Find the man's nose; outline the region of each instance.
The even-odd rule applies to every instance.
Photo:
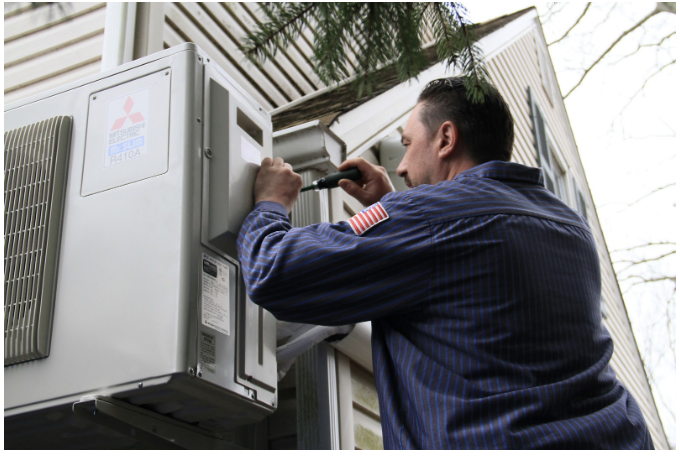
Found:
[[[405,156],[401,161],[396,170],[397,175],[402,178],[405,177],[407,171],[406,167],[405,158]]]

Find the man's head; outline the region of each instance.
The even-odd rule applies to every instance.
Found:
[[[491,85],[483,103],[474,103],[468,99],[462,78],[449,78],[431,81],[423,90],[402,134],[402,141],[407,147],[406,154],[396,172],[404,178],[409,188],[422,184],[432,184],[455,177],[458,173],[477,165],[494,160],[510,161],[514,136],[512,116],[507,105],[496,88]]]

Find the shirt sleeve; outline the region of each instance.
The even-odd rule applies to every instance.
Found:
[[[429,284],[433,271],[433,258],[431,248],[431,231],[429,225],[405,192],[387,194],[381,202],[390,218],[357,236],[347,221],[334,224],[324,223],[293,229],[283,205],[271,202],[259,202],[243,223],[238,239],[237,248],[248,293],[252,300],[273,313],[279,320],[326,325],[339,325],[371,320],[393,314],[418,310],[429,296]]]

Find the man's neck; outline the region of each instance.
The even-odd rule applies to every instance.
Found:
[[[458,174],[479,165],[467,157],[463,156],[453,161],[449,169],[446,180],[451,180],[455,178]]]

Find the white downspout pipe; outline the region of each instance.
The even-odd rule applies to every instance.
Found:
[[[132,2],[107,2],[104,42],[101,71],[106,71],[113,68],[133,60],[134,41],[136,14],[136,3]]]

